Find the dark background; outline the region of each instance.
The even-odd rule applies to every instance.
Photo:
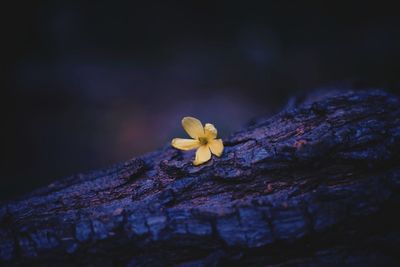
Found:
[[[334,90],[338,89],[380,87],[397,94],[400,84],[399,68],[400,52],[400,21],[396,7],[378,2],[373,3],[348,1],[344,4],[327,4],[334,1],[321,1],[317,4],[297,1],[262,1],[258,3],[247,1],[182,1],[178,2],[124,1],[24,1],[3,7],[3,28],[2,32],[4,75],[1,136],[3,141],[2,148],[0,200],[13,198],[61,177],[106,166],[164,146],[174,137],[186,137],[179,122],[183,116],[191,115],[215,124],[223,137],[239,129],[254,117],[275,112],[284,106],[291,96],[302,96],[315,89]]]

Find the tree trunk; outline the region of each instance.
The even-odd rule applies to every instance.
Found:
[[[116,165],[106,170],[78,175],[58,181],[23,198],[0,205],[0,262],[7,266],[216,266],[370,266],[395,265],[400,262],[400,193],[400,103],[398,99],[381,91],[367,91],[333,96],[283,112],[271,118],[260,119],[256,123],[224,140],[225,148],[223,155],[197,167],[192,165],[193,153],[177,151],[168,145],[164,149]]]

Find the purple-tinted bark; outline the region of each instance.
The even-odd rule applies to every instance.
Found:
[[[255,124],[225,140],[225,151],[221,158],[216,158],[198,167],[192,165],[193,154],[179,151],[167,146],[163,149],[114,166],[106,170],[83,174],[60,180],[25,197],[0,205],[0,260],[4,265],[57,266],[219,266],[224,265],[235,266],[327,266],[370,266],[395,265],[400,259],[400,235],[398,213],[400,206],[400,101],[382,91],[367,91],[333,96],[280,113],[271,118],[261,118]]]

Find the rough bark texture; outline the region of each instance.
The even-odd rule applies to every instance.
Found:
[[[0,206],[0,260],[4,265],[51,266],[237,266],[396,266],[400,259],[400,197],[400,103],[398,99],[381,91],[367,91],[330,97],[283,112],[271,118],[261,119],[255,124],[225,140],[226,149],[223,155],[199,167],[192,166],[193,153],[180,152],[168,146],[163,149],[114,166],[106,170],[78,175],[58,181],[23,198]]]

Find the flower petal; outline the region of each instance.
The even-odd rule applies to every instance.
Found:
[[[217,130],[214,126],[213,124],[207,123],[204,128],[205,135],[207,138],[214,139],[217,137]]]
[[[208,161],[211,157],[211,153],[209,147],[205,145],[201,146],[200,146],[196,152],[196,159],[195,157],[194,165],[199,165],[203,163]]]
[[[171,145],[176,148],[182,150],[191,150],[199,147],[200,146],[200,142],[198,140],[190,139],[189,139],[176,138],[172,140]]]
[[[221,139],[216,139],[209,141],[208,145],[212,153],[217,156],[221,156],[224,149],[224,147],[223,143]]]
[[[193,139],[197,139],[199,137],[203,137],[204,135],[204,129],[201,122],[197,119],[192,117],[184,117],[182,120],[182,125],[185,130]]]

